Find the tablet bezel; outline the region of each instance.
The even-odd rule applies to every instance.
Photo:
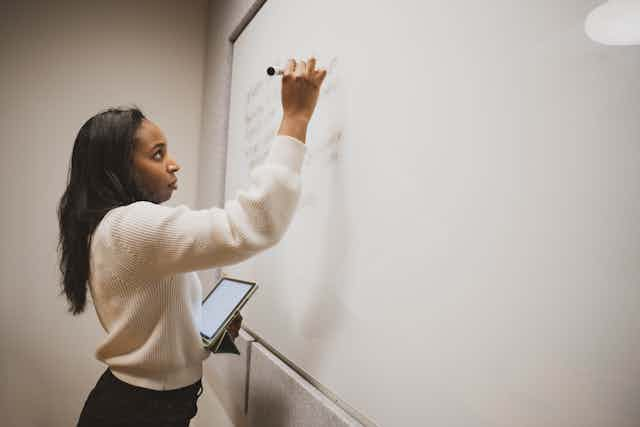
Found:
[[[217,341],[224,332],[229,324],[234,318],[238,311],[240,311],[245,304],[258,288],[258,283],[239,279],[223,274],[216,284],[202,301],[201,306],[204,306],[205,303],[215,290],[224,280],[228,280],[252,286],[242,299],[237,303],[235,307],[225,319],[218,331],[210,338],[204,334],[201,330],[199,331],[201,338],[205,345],[205,347],[209,347]]]

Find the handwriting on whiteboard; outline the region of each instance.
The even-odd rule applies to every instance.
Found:
[[[326,68],[327,73],[323,82],[313,118],[309,126],[307,136],[306,152],[302,167],[303,171],[310,168],[336,166],[340,159],[340,150],[344,137],[344,91],[340,79],[338,57],[333,57]],[[281,89],[281,79],[266,76],[249,87],[246,95],[244,113],[244,143],[242,151],[249,170],[262,163],[268,154],[274,136],[277,132],[282,118]],[[315,199],[311,188],[304,188],[301,200],[301,206],[311,205]]]

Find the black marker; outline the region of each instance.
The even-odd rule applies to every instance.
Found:
[[[283,75],[285,71],[277,67],[273,67],[271,66],[267,68],[267,73],[269,76],[278,75]]]

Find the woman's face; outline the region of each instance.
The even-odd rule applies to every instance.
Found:
[[[177,179],[174,174],[181,168],[168,153],[168,143],[160,128],[148,119],[143,119],[136,133],[136,141],[133,154],[134,180],[150,202],[161,203],[171,198],[172,192],[177,189]]]

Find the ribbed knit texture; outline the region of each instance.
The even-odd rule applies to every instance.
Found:
[[[202,363],[211,353],[203,348],[199,332],[201,316],[202,287],[196,271],[238,263],[275,245],[282,237],[291,222],[301,191],[300,173],[306,146],[295,138],[281,135],[275,136],[265,161],[251,171],[249,188],[236,192],[236,198],[225,202],[224,208],[193,210],[184,205],[172,207],[141,201],[111,209],[98,225],[92,238],[89,287],[97,316],[107,334],[95,353],[95,357],[110,367],[114,375],[126,383],[156,390],[171,390],[192,384],[202,377]]]

